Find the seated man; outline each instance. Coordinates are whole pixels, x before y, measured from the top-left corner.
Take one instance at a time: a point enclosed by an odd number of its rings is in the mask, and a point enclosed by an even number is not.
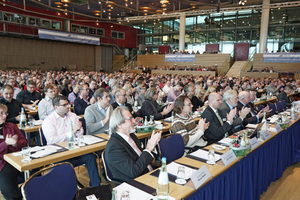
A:
[[[292,90],[291,86],[285,86],[284,90],[279,93],[277,97],[277,100],[280,101],[284,100],[286,102],[286,106],[287,108],[291,108],[292,102],[294,100],[292,96],[291,97],[291,98],[287,96],[290,94],[291,94]]]
[[[23,104],[29,105],[36,106],[38,103],[42,98],[41,94],[39,92],[35,91],[36,85],[35,81],[29,80],[27,82],[27,89],[21,91],[17,96],[17,100]]]
[[[196,147],[194,146],[202,147],[206,146],[207,142],[201,137],[204,135],[204,131],[209,127],[209,122],[205,123],[206,119],[203,119],[203,118],[199,120],[198,125],[196,125],[195,121],[191,115],[189,114],[192,112],[192,108],[193,106],[190,100],[187,96],[181,96],[177,98],[175,102],[173,111],[175,115],[170,129],[172,133],[177,133],[182,135],[184,142],[185,146],[188,147]]]
[[[260,112],[255,108],[254,104],[254,100],[255,100],[257,95],[256,93],[256,89],[250,89],[252,88],[246,90],[249,92],[250,96],[250,101],[247,105],[247,107],[251,108],[250,109],[250,112],[256,113]],[[270,106],[267,106],[261,110],[264,112],[267,112],[267,118],[273,115],[272,114],[272,113],[269,112],[273,111],[268,107]]]
[[[203,102],[198,98],[195,95],[195,88],[193,84],[189,84],[184,87],[184,91],[186,95],[191,101],[193,106],[192,109],[193,112],[197,110],[199,108],[203,106]]]
[[[181,95],[181,92],[184,86],[182,82],[177,82],[177,83],[174,87],[169,90],[167,100],[169,102],[173,102],[175,101],[177,97]]]
[[[91,99],[94,93],[97,88],[96,89],[97,84],[95,80],[91,80],[89,84],[89,95],[88,95],[90,99]]]
[[[135,121],[131,114],[126,107],[118,107],[112,113],[109,127],[112,134],[106,146],[105,151],[105,157],[107,165],[111,172],[114,180],[119,181],[126,182],[150,171],[152,171],[151,162],[154,157],[151,152],[155,147],[158,143],[161,137],[161,132],[157,133],[156,134],[154,130],[151,137],[148,141],[146,148],[143,148],[142,144],[133,132],[135,128],[134,124]]]
[[[107,131],[109,128],[109,124],[110,116],[113,110],[112,106],[110,104],[109,90],[102,88],[100,88],[95,91],[93,98],[94,97],[96,101],[96,103],[88,107],[85,111],[84,116],[86,124],[86,128],[87,134],[92,135],[99,133],[103,133]]]
[[[75,113],[69,112],[69,106],[67,97],[62,95],[58,95],[53,98],[53,104],[54,110],[44,121],[42,125],[43,132],[48,144],[52,144],[65,141],[67,140],[67,135],[70,129],[69,121],[72,121],[75,138],[83,134],[82,124],[79,120]],[[80,156],[75,158],[86,165],[87,169],[90,179],[89,185],[92,187],[100,185],[101,180],[98,173],[96,159],[93,154],[88,154]],[[74,162],[70,158],[67,162]]]
[[[223,113],[227,114],[228,113],[233,109],[236,108],[238,101],[238,95],[236,91],[234,90],[227,90],[224,94],[223,96],[224,100],[221,105],[220,109]],[[247,115],[250,111],[250,108],[243,107],[239,114],[236,114],[234,118],[233,125],[232,123],[233,129],[233,133],[235,133],[243,129],[247,124],[246,120],[244,120]]]
[[[227,115],[227,116],[219,109],[221,105],[222,101],[221,96],[217,93],[213,92],[209,95],[208,100],[208,105],[201,116],[202,118],[206,118],[206,122],[209,122],[210,124],[209,128],[205,131],[204,135],[206,140],[208,141],[208,145],[209,145],[218,141],[232,134],[232,127],[233,119],[236,114],[236,109],[232,109]]]
[[[246,121],[246,123],[254,124],[259,123],[260,119],[264,116],[263,115],[264,110],[262,110],[258,112],[253,108],[249,106],[250,100],[250,96],[249,92],[245,91],[241,91],[239,94],[239,101],[237,106],[237,110],[240,111],[241,111],[243,107],[250,107],[251,109],[249,113],[247,115],[245,119]]]
[[[85,110],[91,103],[91,99],[90,101],[88,94],[89,96],[89,88],[87,84],[83,84],[79,86],[79,90],[80,94],[74,101],[74,110],[77,115],[83,115],[85,111]]]
[[[14,78],[13,77],[9,77],[6,81],[6,83],[12,86],[14,91],[14,97],[13,97],[15,100],[19,92],[21,92],[21,88],[20,90],[16,85],[16,82]]]
[[[131,104],[126,103],[127,98],[125,90],[121,89],[117,90],[115,94],[116,100],[113,104],[111,104],[113,108],[114,109],[120,106],[124,106],[128,108],[129,112],[134,116],[132,117],[136,117],[135,112],[134,112]]]
[[[72,87],[73,91],[69,94],[68,99],[68,100],[70,104],[74,104],[75,99],[79,96],[77,95],[81,95],[79,93],[79,84],[76,84],[72,85]]]
[[[38,105],[38,111],[39,119],[41,120],[45,120],[46,117],[51,114],[54,110],[53,103],[52,105],[52,100],[54,97],[54,87],[52,85],[48,85],[44,87],[43,91],[45,95],[45,98],[41,100],[41,101]]]

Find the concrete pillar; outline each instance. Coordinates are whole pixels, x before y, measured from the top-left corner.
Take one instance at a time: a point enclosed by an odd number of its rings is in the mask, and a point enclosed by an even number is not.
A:
[[[263,8],[262,10],[261,21],[260,34],[259,49],[259,53],[261,53],[265,52],[267,44],[268,31],[269,19],[269,15],[270,9],[269,7],[267,8]],[[263,7],[266,6],[270,5],[270,0],[263,0]]]
[[[179,51],[183,51],[185,47],[185,21],[186,17],[185,14],[181,14],[180,17],[180,23],[179,38]]]

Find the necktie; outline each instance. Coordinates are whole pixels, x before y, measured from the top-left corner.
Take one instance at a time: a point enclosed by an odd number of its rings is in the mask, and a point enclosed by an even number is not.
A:
[[[219,121],[222,126],[223,126],[223,122],[217,110],[216,113],[216,114]],[[225,139],[228,135],[228,132],[225,133]]]
[[[132,145],[132,146],[137,154],[140,156],[142,153],[140,149],[139,149],[134,141],[131,137],[129,137],[129,141]],[[151,165],[150,164],[146,167],[150,170],[148,171],[153,171],[153,169]]]

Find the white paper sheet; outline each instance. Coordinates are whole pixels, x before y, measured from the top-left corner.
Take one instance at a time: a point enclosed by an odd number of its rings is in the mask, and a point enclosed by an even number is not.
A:
[[[258,125],[259,124],[247,124],[246,126],[247,128],[251,128],[255,129]]]
[[[60,149],[62,149],[62,147],[53,145],[46,145],[48,146],[43,146],[40,148],[35,150],[31,150],[33,151],[31,152],[36,151],[35,153],[31,154],[31,157],[34,158],[38,158],[46,156],[56,152]],[[33,149],[36,147],[32,148]]]
[[[190,154],[190,155],[201,158],[207,160],[208,160],[208,151],[207,151],[200,149],[196,151]],[[221,159],[221,156],[215,153],[215,160],[216,162]]]
[[[217,142],[227,145],[230,145],[233,141],[233,139],[229,138],[224,138],[221,140]]]
[[[84,138],[84,143],[89,144],[87,145],[93,144],[104,141],[104,139],[90,135],[85,135],[83,136]]]
[[[185,169],[185,179],[189,179],[194,172],[195,172],[197,171],[193,169],[177,163],[173,162],[167,165],[167,172],[175,176],[177,176],[178,167],[184,167]]]

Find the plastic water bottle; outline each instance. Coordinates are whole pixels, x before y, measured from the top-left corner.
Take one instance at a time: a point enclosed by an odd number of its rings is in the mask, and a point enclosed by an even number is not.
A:
[[[262,123],[265,122],[266,122],[266,112],[264,112],[263,119],[262,118]]]
[[[70,129],[67,136],[67,141],[68,149],[74,149],[75,147],[75,143],[74,132],[72,124],[72,121],[70,121]]]
[[[295,110],[294,103],[292,101],[291,112],[291,116],[294,120]]]
[[[23,106],[21,109],[21,113],[19,123],[21,129],[24,128],[26,128],[26,117],[25,112]]]
[[[160,200],[167,200],[169,195],[169,182],[167,170],[166,165],[166,159],[164,156],[162,159],[162,167],[161,167],[158,179],[157,187],[156,189],[157,195],[157,199]]]

